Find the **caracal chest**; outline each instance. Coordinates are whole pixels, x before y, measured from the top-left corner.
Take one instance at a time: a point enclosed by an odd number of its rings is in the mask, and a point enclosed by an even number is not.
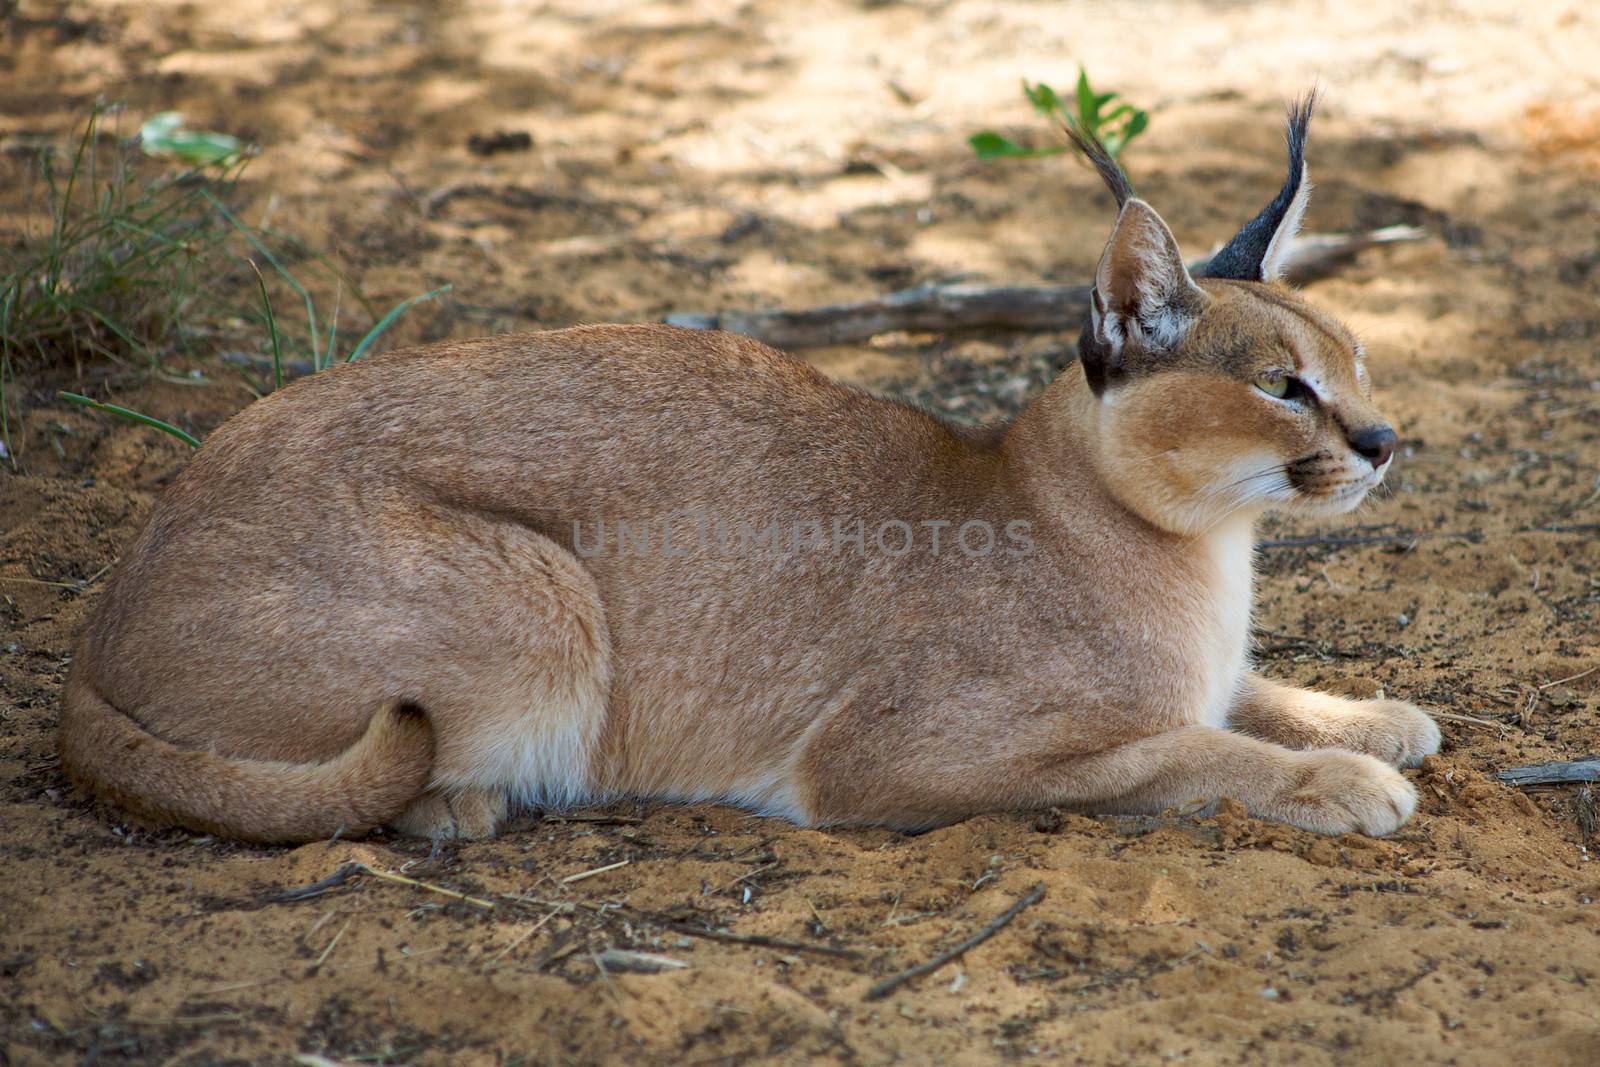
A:
[[[1071,567],[1041,569],[1041,579],[989,585],[987,594],[953,598],[946,611],[922,616],[893,643],[868,625],[849,649],[849,673],[858,688],[890,691],[939,705],[953,699],[974,709],[1051,712],[1129,719],[1141,729],[1157,732],[1185,725],[1224,726],[1246,669],[1253,594],[1251,524],[1243,523],[1196,546],[1196,555],[1168,568],[1153,560],[1131,558],[1091,575]],[[864,648],[882,652],[892,645],[896,655],[862,655]]]
[[[1133,559],[1099,576],[1105,585],[1089,596],[1065,594],[1070,603],[1059,613],[1035,613],[1032,619],[1049,618],[1039,629],[1027,626],[1025,664],[1011,674],[1018,701],[1073,704],[1084,710],[1134,718],[1158,731],[1189,725],[1225,726],[1247,667],[1253,596],[1253,532],[1249,522],[1213,535],[1184,566],[1167,569],[1147,560]]]
[[[1195,673],[1192,723],[1216,727],[1224,726],[1248,665],[1248,650],[1253,602],[1253,522],[1240,521],[1212,534],[1204,546],[1208,575],[1194,614]]]

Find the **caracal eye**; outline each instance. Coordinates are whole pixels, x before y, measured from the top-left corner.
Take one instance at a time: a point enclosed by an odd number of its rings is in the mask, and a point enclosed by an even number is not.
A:
[[[1255,378],[1254,383],[1257,388],[1269,396],[1278,399],[1284,399],[1289,395],[1291,377],[1284,371],[1275,369],[1261,373]]]

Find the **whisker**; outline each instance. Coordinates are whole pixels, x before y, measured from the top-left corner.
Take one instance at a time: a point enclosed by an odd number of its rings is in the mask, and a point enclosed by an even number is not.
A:
[[[1227,505],[1199,531],[1199,536],[1205,536],[1229,518],[1244,508],[1264,498],[1264,494],[1255,489],[1252,484],[1267,479],[1277,478],[1289,469],[1291,463],[1279,463],[1246,474],[1230,482],[1208,488],[1201,494],[1193,509],[1203,511],[1216,504],[1223,503]]]

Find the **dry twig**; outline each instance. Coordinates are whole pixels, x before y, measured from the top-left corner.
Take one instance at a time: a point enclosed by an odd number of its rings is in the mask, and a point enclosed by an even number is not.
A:
[[[1015,919],[1022,911],[1036,903],[1044,896],[1045,888],[1043,883],[1039,883],[998,917],[970,937],[926,962],[910,968],[877,983],[868,990],[863,998],[869,1001],[881,999],[908,982],[925,975],[960,957],[973,948],[987,940]]]
[[[494,902],[389,872],[380,871],[358,862],[343,865],[330,876],[313,883],[264,898],[261,903],[280,903],[293,902],[317,896],[344,885],[355,875],[365,875],[382,880],[404,885],[445,896],[488,910],[495,908]]]
[[[1537,688],[1541,691],[1582,679],[1600,670],[1600,664],[1581,672],[1562,678],[1541,684]]]
[[[847,959],[858,959],[862,956],[858,950],[830,945],[806,943],[763,935],[741,934],[731,931],[675,921],[627,907],[617,912],[637,921],[642,921],[687,936],[727,943],[769,948],[791,952],[803,952]]]
[[[570,884],[629,865],[631,860],[625,859],[614,863],[567,876],[561,879],[561,884]]]
[[[1436,710],[1432,710],[1428,713],[1435,718],[1478,726],[1482,728],[1495,730],[1501,734],[1505,733],[1506,728],[1504,724],[1495,721],[1473,716]]]

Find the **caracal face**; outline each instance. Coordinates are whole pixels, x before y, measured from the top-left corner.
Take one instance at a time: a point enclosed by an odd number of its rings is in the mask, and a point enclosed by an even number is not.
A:
[[[1343,324],[1280,286],[1204,279],[1198,283],[1208,302],[1177,351],[1164,355],[1159,367],[1142,368],[1137,364],[1108,380],[1101,398],[1103,469],[1112,472],[1126,504],[1161,526],[1187,534],[1199,534],[1238,514],[1272,506],[1305,516],[1329,516],[1351,511],[1380,483],[1392,460],[1396,435],[1371,402],[1371,388],[1359,342]]]
[[[1120,214],[1097,271],[1090,319],[1079,344],[1088,385],[1098,398],[1099,471],[1124,505],[1159,527],[1190,537],[1205,534],[1238,514],[1251,519],[1268,505],[1311,517],[1348,513],[1380,483],[1393,455],[1397,435],[1374,407],[1361,344],[1343,322],[1302,299],[1281,283],[1311,189],[1303,153],[1313,102],[1309,96],[1292,107],[1288,127],[1289,175],[1277,198],[1192,276],[1168,226],[1153,209],[1135,196],[1119,166],[1096,144],[1076,139],[1118,200]]]

